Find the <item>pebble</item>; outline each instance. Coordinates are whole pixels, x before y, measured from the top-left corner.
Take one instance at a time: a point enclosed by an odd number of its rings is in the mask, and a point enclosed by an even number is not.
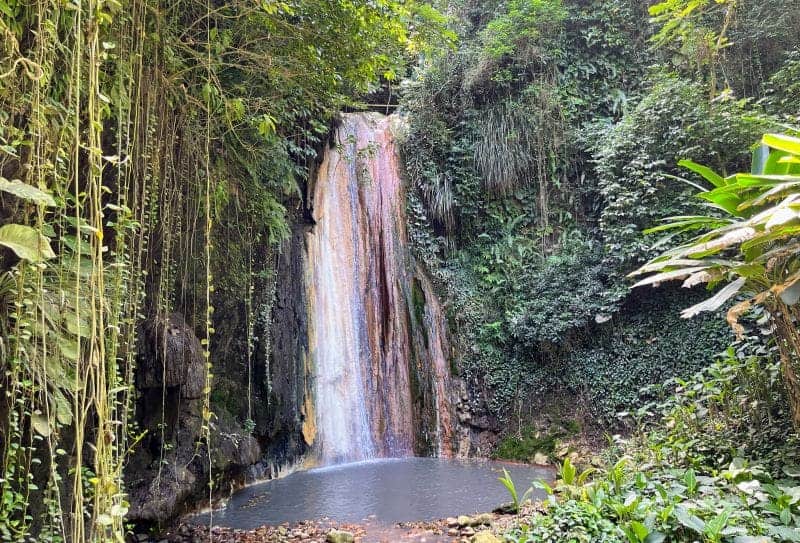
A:
[[[486,527],[491,525],[494,532],[502,533],[510,527],[517,517],[512,515],[482,513],[470,516],[466,515],[433,521],[408,522],[382,527],[380,523],[336,523],[325,519],[272,526],[264,526],[250,530],[241,530],[216,526],[212,529],[213,543],[357,543],[363,541],[408,542],[421,543],[425,539],[430,542],[447,539],[453,543],[502,543],[503,539],[493,535]],[[209,527],[182,523],[172,531],[160,535],[160,541],[150,536],[140,541],[139,534],[131,536],[128,543],[209,543]]]
[[[354,543],[354,536],[352,533],[333,529],[327,534],[326,539],[326,543]]]
[[[470,539],[470,543],[501,543],[501,540],[497,538],[494,534],[488,531],[483,531],[478,533]]]

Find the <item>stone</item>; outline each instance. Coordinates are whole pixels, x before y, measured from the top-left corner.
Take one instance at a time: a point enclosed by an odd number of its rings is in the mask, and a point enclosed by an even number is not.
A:
[[[452,537],[456,537],[460,535],[460,530],[456,528],[450,528],[447,533],[448,536]]]
[[[326,535],[326,543],[354,543],[355,539],[353,534],[349,532],[333,529]]]
[[[460,526],[469,526],[473,523],[471,517],[465,515],[461,515],[457,517],[457,524]]]
[[[481,531],[473,536],[470,540],[470,543],[502,543],[502,541],[489,531]]]
[[[473,526],[486,525],[491,525],[494,519],[494,517],[489,513],[483,513],[473,517]]]
[[[162,348],[152,348],[142,356],[137,366],[138,377],[137,381],[139,388],[152,388],[159,389],[163,386],[179,388],[181,399],[202,399],[205,386],[205,359],[203,355],[204,350],[192,327],[187,323],[182,314],[177,312],[144,323],[143,330],[146,340],[141,344],[151,346],[162,346]]]
[[[544,466],[549,465],[549,461],[548,456],[540,452],[538,452],[534,455],[533,462],[535,464]]]
[[[461,535],[468,537],[475,535],[475,531],[472,527],[468,526],[461,530]]]
[[[458,520],[457,518],[453,517],[447,517],[446,522],[448,527],[455,527],[459,525]]]

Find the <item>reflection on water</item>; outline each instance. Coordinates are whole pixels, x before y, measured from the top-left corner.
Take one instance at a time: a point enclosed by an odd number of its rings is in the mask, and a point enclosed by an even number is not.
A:
[[[226,509],[214,513],[214,524],[243,529],[251,529],[262,525],[318,519],[326,517],[338,522],[358,522],[373,516],[378,521],[390,523],[444,518],[450,516],[489,511],[509,500],[509,495],[497,479],[505,466],[509,470],[521,495],[534,481],[543,478],[552,480],[552,471],[546,468],[472,460],[454,460],[431,458],[407,458],[370,461],[298,472],[283,478],[250,487],[234,495]],[[193,519],[200,523],[209,521],[204,514]]]

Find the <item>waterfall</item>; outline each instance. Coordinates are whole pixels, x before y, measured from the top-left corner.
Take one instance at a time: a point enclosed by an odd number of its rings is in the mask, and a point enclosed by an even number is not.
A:
[[[449,455],[453,448],[451,393],[446,321],[430,282],[409,253],[405,219],[405,198],[395,139],[399,118],[371,113],[345,114],[332,147],[327,149],[313,186],[310,202],[314,224],[306,236],[305,280],[308,304],[308,351],[313,384],[316,454],[321,464],[333,464],[379,457],[398,457],[419,454]]]

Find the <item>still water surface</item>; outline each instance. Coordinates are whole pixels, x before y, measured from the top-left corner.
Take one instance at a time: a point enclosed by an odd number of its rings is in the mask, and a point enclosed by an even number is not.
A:
[[[431,458],[406,458],[369,461],[297,472],[288,476],[249,487],[235,494],[225,509],[214,513],[213,524],[242,529],[252,529],[262,525],[328,518],[337,522],[356,522],[371,520],[387,523],[440,519],[445,517],[489,511],[510,500],[507,492],[498,480],[504,466],[509,470],[520,494],[536,480],[554,478],[551,470],[540,467],[474,460],[454,460]],[[194,522],[209,522],[206,514],[195,517]],[[544,493],[538,490],[534,497],[543,497]]]

